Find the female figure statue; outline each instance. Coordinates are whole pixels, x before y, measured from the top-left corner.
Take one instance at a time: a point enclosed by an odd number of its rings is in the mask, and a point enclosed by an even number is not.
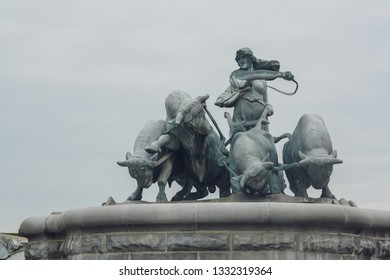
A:
[[[216,100],[215,105],[222,107],[234,107],[233,117],[232,121],[235,126],[235,131],[231,131],[231,135],[239,131],[246,131],[255,126],[257,122],[261,119],[264,124],[263,129],[268,131],[266,118],[274,113],[272,106],[268,103],[267,86],[266,82],[278,78],[282,78],[286,80],[292,80],[294,77],[291,72],[279,72],[280,65],[278,61],[274,60],[269,61],[257,59],[249,48],[241,48],[236,53],[236,60],[240,68],[232,72],[229,79],[230,85]]]

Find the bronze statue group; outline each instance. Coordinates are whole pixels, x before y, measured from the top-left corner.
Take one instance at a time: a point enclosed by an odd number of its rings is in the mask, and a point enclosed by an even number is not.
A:
[[[298,85],[291,72],[280,72],[280,62],[273,60],[267,61],[256,58],[248,47],[237,50],[235,58],[240,68],[231,73],[228,88],[215,100],[215,105],[225,108],[233,108],[233,116],[224,112],[230,129],[228,140],[223,136],[216,122],[205,105],[209,95],[193,97],[182,91],[172,91],[165,100],[166,120],[155,120],[147,122],[138,134],[134,146],[133,154],[127,152],[125,161],[117,162],[121,166],[128,167],[130,176],[137,181],[137,188],[127,200],[141,200],[143,189],[150,187],[156,181],[160,189],[155,201],[163,202],[168,200],[165,193],[165,187],[175,181],[183,188],[171,198],[172,201],[201,199],[218,189],[220,198],[238,193],[248,196],[254,195],[264,197],[274,194],[283,194],[286,185],[283,172],[285,172],[291,191],[298,197],[308,197],[307,189],[311,186],[322,191],[321,197],[335,199],[328,186],[334,164],[342,163],[332,145],[331,139],[324,122],[320,116],[303,114],[292,134],[286,133],[279,137],[272,136],[268,129],[268,117],[273,115],[273,109],[268,100],[267,82],[279,78],[293,82],[297,85],[293,93],[282,93],[292,95],[297,91]],[[288,139],[283,148],[283,163],[279,163],[275,143],[284,138]]]

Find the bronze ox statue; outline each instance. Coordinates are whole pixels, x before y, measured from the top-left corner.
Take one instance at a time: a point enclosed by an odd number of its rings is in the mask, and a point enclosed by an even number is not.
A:
[[[136,139],[134,147],[134,155],[127,153],[125,161],[117,162],[121,166],[128,167],[131,177],[137,180],[137,188],[127,200],[141,200],[143,189],[148,187],[155,182],[160,186],[156,201],[167,201],[165,190],[166,185],[176,181],[183,187],[171,200],[194,199],[200,199],[215,191],[215,186],[220,188],[220,197],[225,197],[231,194],[231,189],[235,192],[241,191],[248,194],[259,194],[263,195],[283,193],[285,186],[282,171],[285,170],[292,192],[299,197],[308,197],[307,190],[310,186],[322,190],[321,197],[330,198],[335,198],[328,186],[333,169],[333,165],[343,163],[337,156],[337,152],[332,147],[331,139],[324,122],[320,116],[307,114],[301,117],[292,135],[287,133],[283,136],[276,138],[262,128],[262,124],[268,120],[261,118],[255,127],[248,130],[236,133],[230,139],[230,151],[227,153],[222,135],[218,136],[207,119],[205,105],[208,95],[197,97],[193,99],[186,93],[181,91],[173,91],[166,99],[165,105],[167,114],[166,121],[160,120],[148,122],[141,130]],[[274,143],[287,136],[289,139],[283,147],[283,164],[279,165],[276,148]],[[189,192],[195,186],[196,192]]]
[[[151,153],[156,152],[160,149],[169,145],[174,146],[183,153],[183,158],[185,173],[196,190],[196,192],[187,194],[183,199],[199,199],[208,195],[209,191],[214,192],[216,185],[220,191],[220,197],[225,197],[230,195],[230,177],[222,162],[226,157],[222,152],[224,148],[223,143],[206,118],[203,104],[208,99],[208,95],[197,97],[193,99],[186,93],[182,91],[173,91],[166,99],[165,104],[167,116],[167,120],[170,125],[168,132],[149,145],[146,150]]]
[[[145,188],[149,188],[153,183],[158,182],[159,190],[156,200],[157,202],[167,201],[165,190],[167,183],[171,184],[175,180],[184,188],[174,196],[172,200],[181,200],[190,188],[190,182],[185,179],[182,166],[183,164],[180,153],[174,153],[165,147],[157,153],[153,155],[145,151],[145,147],[160,137],[166,130],[166,122],[162,120],[154,120],[146,123],[137,135],[134,146],[134,156],[129,152],[127,152],[125,161],[116,162],[121,166],[128,167],[130,176],[137,181],[137,188],[127,200],[141,200],[144,187]]]
[[[307,190],[310,186],[316,189],[322,190],[321,197],[330,198],[335,198],[328,186],[333,169],[333,165],[342,163],[342,160],[337,158],[337,151],[333,150],[330,136],[323,120],[319,115],[305,114],[300,119],[288,142],[286,142],[283,148],[283,160],[284,164],[291,164],[299,162],[299,166],[285,170],[290,186],[291,191],[297,196],[302,197],[308,197]]]
[[[277,152],[272,135],[266,131],[262,129],[262,120],[259,120],[255,127],[243,132],[239,132],[234,135],[231,142],[231,146],[229,154],[229,165],[232,170],[233,175],[231,181],[232,187],[235,192],[242,190],[245,193],[254,194],[256,193],[264,195],[269,193],[276,194],[283,192],[285,186],[282,171],[273,172],[273,167],[278,165],[278,159]],[[230,119],[226,112],[225,116]]]

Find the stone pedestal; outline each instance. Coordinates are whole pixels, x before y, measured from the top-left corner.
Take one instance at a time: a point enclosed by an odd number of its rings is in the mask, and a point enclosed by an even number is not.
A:
[[[211,202],[137,203],[75,209],[42,217],[27,218],[20,226],[20,235],[27,237],[29,241],[25,248],[26,259],[128,259],[132,260],[140,259],[252,259],[286,260],[291,259],[390,259],[390,211],[382,211],[363,209],[347,206],[327,204],[263,202]]]

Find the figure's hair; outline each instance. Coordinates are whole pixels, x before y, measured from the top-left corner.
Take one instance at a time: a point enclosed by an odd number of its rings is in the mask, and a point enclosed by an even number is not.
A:
[[[274,60],[267,61],[265,60],[257,59],[253,54],[252,50],[248,48],[240,48],[236,53],[236,58],[235,56],[236,63],[242,57],[248,57],[252,60],[254,70],[266,70],[279,71],[280,67],[280,63],[278,61]]]
[[[236,53],[236,58],[235,56],[236,63],[242,57],[249,57],[253,63],[256,63],[257,61],[257,59],[253,54],[252,50],[248,48],[240,48]]]
[[[259,61],[261,61],[260,60],[256,58],[253,54],[252,50],[248,48],[241,48],[236,52],[236,56],[235,59],[238,64],[238,60],[242,57],[248,57],[252,61],[254,69],[256,70],[261,68]]]

